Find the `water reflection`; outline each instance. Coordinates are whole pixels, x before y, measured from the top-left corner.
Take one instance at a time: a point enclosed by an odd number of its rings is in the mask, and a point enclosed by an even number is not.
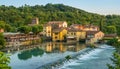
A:
[[[46,49],[45,47],[46,52],[52,52],[50,53],[55,52],[62,52],[71,51],[76,52],[86,47],[85,44],[73,43],[57,43],[53,42],[55,43],[51,42],[53,43],[46,43]]]
[[[62,43],[57,43],[53,42],[53,44],[51,41],[50,43],[46,43],[46,47],[45,50],[47,53],[51,53],[54,52],[56,53],[59,52],[57,53],[61,52],[65,52],[66,50],[66,48],[64,44]]]
[[[25,51],[24,51],[19,54],[18,53],[18,58],[22,60],[27,60],[27,59],[32,57],[31,51],[27,50]]]
[[[46,43],[36,48],[31,49],[29,50],[25,50],[21,52],[18,53],[18,58],[21,60],[26,60],[32,58],[32,56],[37,57],[37,56],[41,56],[45,53],[63,53],[67,51],[70,51],[75,52],[79,51],[87,46],[84,45],[86,44],[72,43],[61,43],[63,42],[59,43],[53,42],[50,42]]]
[[[85,44],[73,43],[66,43],[58,42],[60,43],[56,42],[47,42],[49,43],[45,43],[38,45],[34,45],[21,47],[20,46],[19,51],[16,51],[15,49],[14,53],[10,52],[13,54],[9,57],[11,58],[10,65],[12,68],[13,69],[35,69],[41,66],[57,61],[64,58],[65,56],[69,55],[73,55],[78,54],[80,50],[86,47]]]
[[[18,58],[21,60],[25,60],[29,59],[33,56],[37,56],[35,57],[40,56],[42,56],[44,54],[44,50],[41,49],[37,47],[37,48],[31,50],[27,50],[23,51],[22,52],[18,54]]]

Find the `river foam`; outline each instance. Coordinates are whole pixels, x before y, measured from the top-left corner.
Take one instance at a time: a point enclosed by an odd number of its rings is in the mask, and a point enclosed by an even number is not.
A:
[[[74,61],[73,59],[69,61],[71,62],[64,62],[63,66],[62,66],[58,69],[70,69],[70,66],[75,66],[84,64],[84,62],[90,60],[99,58],[99,57],[95,55],[97,55],[103,51],[109,49],[114,49],[114,48],[107,45],[103,45],[99,46],[99,48],[94,49],[90,51],[82,53],[81,55],[77,56],[77,60],[75,59]]]

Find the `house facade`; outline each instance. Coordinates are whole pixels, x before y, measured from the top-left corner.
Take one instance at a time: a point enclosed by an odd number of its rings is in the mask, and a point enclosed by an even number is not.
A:
[[[116,33],[114,34],[105,34],[104,38],[105,40],[109,40],[114,38],[118,38],[117,34]]]
[[[71,28],[81,30],[83,30],[84,26],[79,24],[73,24],[69,27]]]
[[[57,28],[60,27],[58,28],[62,27],[66,28],[67,26],[67,22],[65,21],[49,21],[47,24],[51,25],[52,27],[57,26]]]
[[[27,24],[30,26],[39,25],[39,20],[36,16],[36,18],[33,18],[30,24]]]
[[[85,31],[100,31],[99,27],[98,26],[90,25],[83,25],[77,24],[73,24],[69,27],[71,28],[80,30]]]
[[[63,21],[51,21],[49,22],[45,25],[43,30],[45,35],[45,36],[53,38],[52,39],[52,41],[62,41],[67,40],[67,42],[76,41],[74,42],[78,41],[76,42],[81,41],[83,41],[87,43],[90,43],[88,42],[93,43],[98,42],[100,40],[104,37],[104,33],[100,31],[99,27],[98,26],[90,25],[86,25],[74,24],[69,27],[67,27],[67,22]]]
[[[50,25],[48,25],[43,28],[44,35],[48,37],[52,37],[52,26]]]
[[[102,39],[104,37],[104,33],[100,31],[87,31],[86,34],[86,42],[87,44],[91,43],[95,43]]]
[[[79,41],[86,38],[86,32],[81,30],[73,29],[68,29],[67,38],[68,43],[70,41]]]
[[[90,25],[85,25],[83,29],[85,31],[100,31],[99,27],[98,26]]]
[[[4,37],[6,41],[6,47],[17,46],[24,45],[28,45],[32,44],[32,41],[36,41],[40,40],[40,37],[33,34],[29,34],[25,35],[27,34],[17,33],[3,33]]]
[[[52,41],[64,41],[66,39],[67,31],[65,28],[61,28],[57,29],[54,29],[52,33]]]
[[[43,30],[44,35],[48,37],[52,37],[53,31],[53,30],[57,29],[58,30],[60,28],[67,28],[67,22],[65,21],[49,21],[48,23],[44,25]]]

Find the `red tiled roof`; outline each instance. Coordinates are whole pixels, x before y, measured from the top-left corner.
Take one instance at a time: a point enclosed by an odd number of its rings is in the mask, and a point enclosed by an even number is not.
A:
[[[49,21],[48,24],[62,24],[66,21]]]
[[[84,25],[84,28],[100,28],[98,26],[92,25]]]
[[[58,29],[53,29],[53,33],[57,32],[61,32],[63,29],[67,29],[65,28],[56,28]]]
[[[73,24],[69,27],[72,28],[81,29],[82,30],[86,28],[94,28],[92,29],[97,28],[99,29],[99,27],[94,25],[83,25],[77,24]]]
[[[117,37],[117,34],[105,34],[104,38],[105,37]]]
[[[68,32],[76,32],[81,31],[83,30],[72,28],[68,28],[68,30],[67,28]]]
[[[93,35],[101,31],[87,31],[86,34],[89,35]]]
[[[54,27],[56,25],[62,24],[67,21],[49,21],[48,23],[43,26],[50,26]]]

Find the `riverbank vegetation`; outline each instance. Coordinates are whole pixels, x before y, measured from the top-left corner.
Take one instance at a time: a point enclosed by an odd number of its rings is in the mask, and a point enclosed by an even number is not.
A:
[[[2,52],[0,52],[0,69],[11,69],[11,68],[8,64],[10,63],[10,59],[8,55],[7,55]]]
[[[0,69],[11,69],[10,65],[9,67],[8,64],[10,63],[10,59],[9,56],[2,52],[0,52]],[[3,34],[4,33],[0,33],[0,49],[3,49],[5,46],[6,41],[5,40]]]
[[[0,33],[0,49],[3,49],[5,46],[6,41],[5,40],[3,34],[4,33]]]
[[[108,64],[108,68],[111,69],[120,69],[120,41],[119,43],[117,38],[115,38],[110,40],[109,40],[107,44],[114,46],[116,50],[113,54],[113,57],[111,59],[113,63],[113,65]]]
[[[42,24],[42,25],[48,22],[49,21],[67,21],[68,23],[68,25],[70,25],[74,23],[79,24],[91,24],[95,25],[100,26],[101,31],[102,31],[108,34],[113,33],[118,33],[116,34],[120,35],[120,16],[118,15],[101,15],[87,12],[83,10],[75,8],[61,4],[49,4],[51,3],[44,5],[38,5],[32,6],[26,5],[19,7],[9,6],[1,5],[0,8],[0,22],[1,20],[0,25],[3,23],[7,25],[5,26],[9,26],[4,28],[8,28],[10,29],[5,29],[6,32],[6,30],[8,31],[17,32],[15,31],[19,28],[18,27],[29,25],[27,24],[31,23],[32,18],[37,17],[39,18],[39,22],[41,22],[38,24]]]

